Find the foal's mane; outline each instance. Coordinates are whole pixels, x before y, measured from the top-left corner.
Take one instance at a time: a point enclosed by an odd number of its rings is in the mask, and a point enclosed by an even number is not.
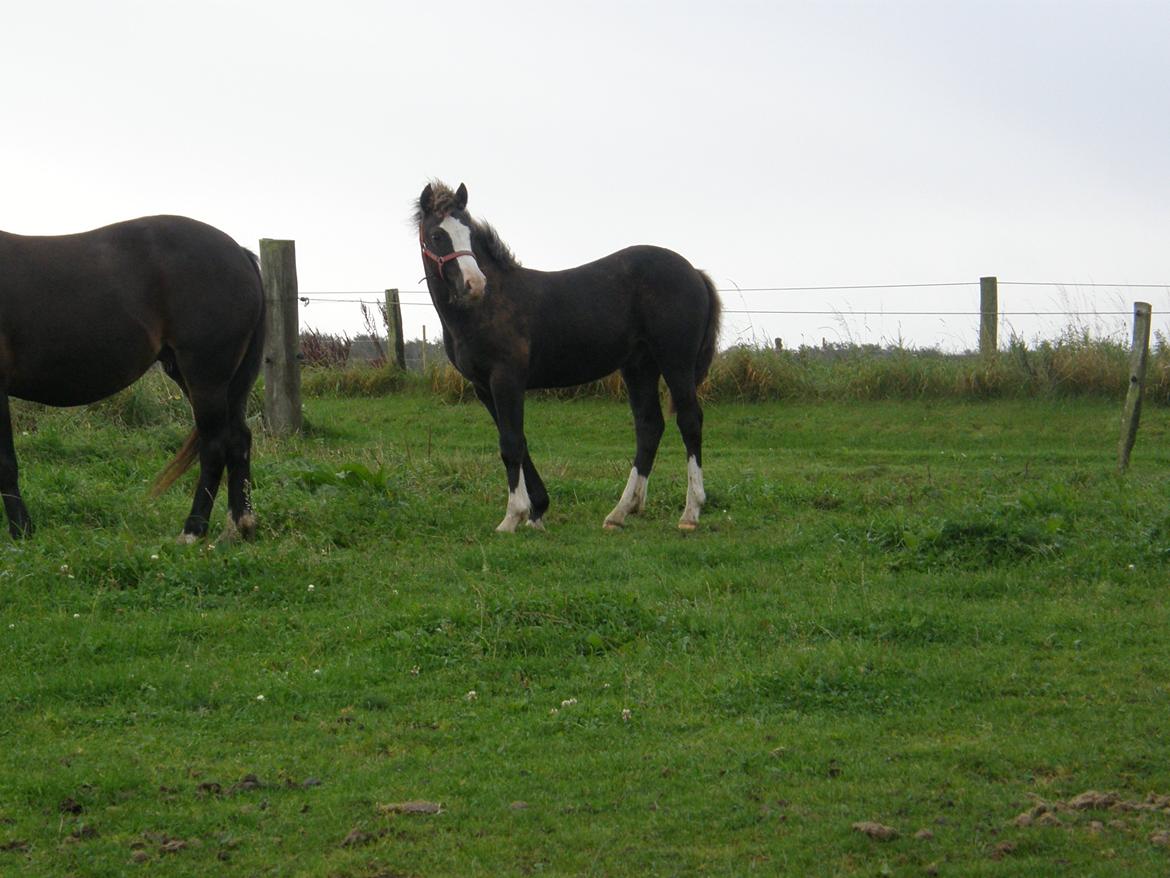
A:
[[[522,265],[493,227],[489,224],[469,216],[473,236],[489,257],[502,268],[509,269],[518,268]],[[432,179],[430,183],[431,191],[431,213],[442,216],[456,209],[455,192],[442,181]],[[415,203],[414,220],[417,225],[421,225],[427,215],[422,206],[420,197]]]

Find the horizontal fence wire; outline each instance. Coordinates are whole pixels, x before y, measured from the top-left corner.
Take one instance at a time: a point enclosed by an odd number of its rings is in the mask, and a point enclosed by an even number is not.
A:
[[[979,317],[982,311],[901,311],[869,310],[861,311],[840,309],[834,310],[772,309],[725,309],[724,314],[778,315],[791,316],[883,316],[887,317],[904,316]],[[1097,310],[1087,311],[1077,310],[1040,311],[997,311],[999,317],[1022,316],[1131,316],[1132,310],[1105,311]],[[300,297],[300,301],[305,304],[316,302],[335,304],[360,304],[372,306],[385,304],[380,300],[340,299],[321,299],[313,297]],[[399,302],[402,307],[433,307],[430,302]]]
[[[812,317],[980,317],[983,311],[969,309],[959,310],[897,310],[836,308],[723,308],[726,315]],[[717,287],[718,294],[730,295],[749,293],[836,293],[840,291],[945,288],[978,288],[979,281],[950,281],[933,283],[870,283],[836,284],[832,286],[748,287]],[[386,290],[318,290],[298,296],[305,307],[314,304],[358,304],[369,307],[381,307],[385,302]],[[1170,283],[1118,283],[1046,281],[996,281],[999,287],[1106,288],[1115,289],[1164,289],[1170,291]],[[999,310],[996,318],[1011,317],[1127,317],[1134,313],[1130,310],[1070,310]],[[398,289],[399,305],[405,308],[433,308],[430,293],[421,289]],[[406,301],[403,296],[426,296],[424,301]]]
[[[980,310],[897,310],[807,309],[725,308],[723,313],[733,315],[820,316],[851,317],[980,317]],[[756,287],[726,287],[716,289],[721,294],[812,292],[832,292],[904,289],[979,287],[979,281],[950,282]],[[377,306],[384,304],[385,291],[312,291],[298,297],[305,306],[315,303],[350,304]],[[1058,282],[997,280],[997,286],[1076,288],[1149,289],[1170,289],[1170,284],[1142,283]],[[1019,310],[998,312],[997,317],[1095,317],[1130,316],[1131,310]],[[399,305],[406,307],[433,307],[428,291],[398,289]],[[426,296],[426,301],[403,301],[401,296]]]

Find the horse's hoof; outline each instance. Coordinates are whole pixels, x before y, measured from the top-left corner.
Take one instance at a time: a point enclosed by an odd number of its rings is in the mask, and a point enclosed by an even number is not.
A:
[[[542,519],[530,519],[525,523],[528,527],[538,531],[544,532],[546,530]]]
[[[621,531],[624,527],[623,523],[615,520],[606,519],[602,526],[604,531],[611,532],[616,532]]]
[[[498,533],[514,533],[516,530],[518,522],[512,521],[505,519],[494,529]]]
[[[698,522],[686,521],[680,521],[678,524],[678,530],[685,532],[694,532],[698,527]]]
[[[179,535],[176,539],[176,543],[180,545],[192,545],[199,541],[200,537],[198,535],[184,532]]]
[[[240,535],[245,541],[251,541],[255,539],[257,528],[257,524],[255,516],[251,513],[242,515],[236,524]]]
[[[233,521],[229,515],[218,542],[229,544],[237,542],[241,540],[250,541],[254,538],[256,530],[256,522],[253,515],[244,515],[237,521]]]

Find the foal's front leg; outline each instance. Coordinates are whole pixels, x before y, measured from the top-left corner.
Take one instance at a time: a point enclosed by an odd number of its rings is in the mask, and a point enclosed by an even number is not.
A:
[[[498,430],[501,457],[505,467],[508,484],[508,499],[505,517],[495,529],[499,532],[514,532],[521,523],[527,521],[537,527],[541,526],[538,519],[531,521],[532,505],[525,479],[525,460],[527,456],[527,447],[523,429],[524,388],[509,383],[493,381],[491,385],[491,393]]]

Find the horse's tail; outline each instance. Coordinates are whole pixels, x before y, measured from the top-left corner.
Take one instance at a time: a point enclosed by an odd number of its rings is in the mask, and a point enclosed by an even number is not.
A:
[[[152,484],[150,491],[150,497],[157,497],[167,490],[173,483],[189,469],[198,457],[200,442],[199,434],[197,429],[192,429],[180,449],[175,456],[159,474]]]
[[[709,307],[707,326],[697,354],[695,369],[695,381],[697,386],[705,380],[714,357],[721,323],[722,308],[720,299],[714,284],[710,277],[704,271],[698,271],[700,276],[707,290]]]

